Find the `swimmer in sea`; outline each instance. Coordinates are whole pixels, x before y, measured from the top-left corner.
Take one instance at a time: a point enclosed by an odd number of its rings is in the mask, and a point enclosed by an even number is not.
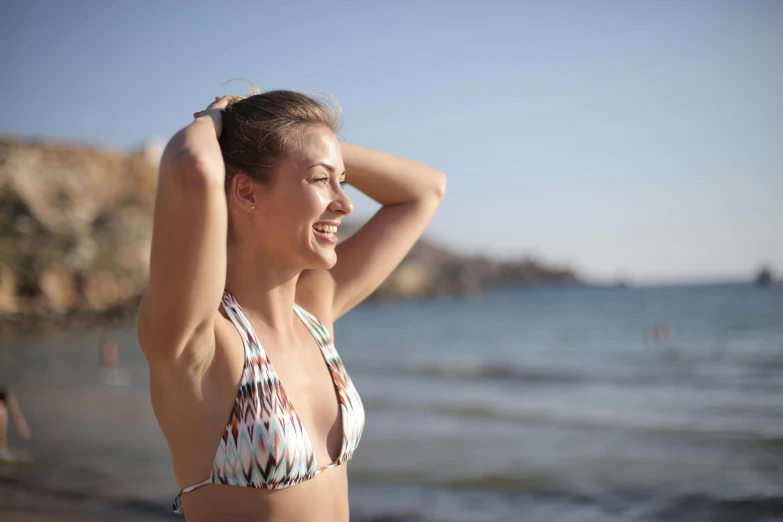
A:
[[[12,454],[9,449],[7,436],[8,434],[9,418],[13,419],[17,431],[22,438],[26,439],[30,439],[31,435],[30,430],[22,411],[15,396],[9,391],[7,387],[0,385],[0,461],[12,459]]]
[[[127,371],[119,366],[119,348],[116,342],[109,340],[102,342],[101,351],[101,366],[103,374],[103,379],[104,383],[113,386],[126,386],[130,384],[130,376]]]

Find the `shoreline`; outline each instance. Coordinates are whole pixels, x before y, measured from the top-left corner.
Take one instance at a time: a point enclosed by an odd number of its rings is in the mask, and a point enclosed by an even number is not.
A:
[[[166,515],[164,506],[160,505],[160,513],[155,513],[159,509],[146,502],[132,499],[107,499],[85,493],[70,491],[64,489],[48,488],[35,484],[30,484],[7,477],[0,477],[0,519],[9,522],[104,522],[108,520],[115,522],[159,522],[175,520],[175,514]]]
[[[12,338],[16,336],[35,333],[81,332],[103,327],[112,328],[126,326],[130,326],[134,323],[141,299],[141,294],[103,310],[94,310],[82,308],[74,308],[64,313],[58,313],[48,310],[30,311],[0,314],[0,340]],[[482,289],[480,293],[467,295],[455,294],[427,294],[413,297],[389,296],[377,292],[368,297],[363,304],[370,306],[402,303],[436,301],[471,300],[502,289],[502,286],[493,286]],[[520,284],[517,288],[557,288],[573,286],[553,284],[540,285]],[[588,285],[574,285],[585,289]]]
[[[141,294],[102,310],[74,308],[64,313],[32,308],[26,311],[11,313],[0,313],[0,341],[32,333],[82,332],[100,328],[110,328],[133,326],[141,298]],[[577,282],[579,283],[530,283],[522,282],[492,285],[481,288],[479,292],[470,294],[446,293],[434,293],[415,296],[392,296],[377,292],[369,296],[362,305],[369,306],[434,301],[475,301],[495,292],[507,290],[520,291],[525,290],[558,289],[613,290],[619,291],[634,290],[659,290],[721,286],[738,286],[753,285],[750,281],[697,281],[693,282],[628,285]],[[773,282],[769,288],[779,288],[783,282]]]
[[[4,339],[31,333],[77,332],[90,330],[99,327],[113,327],[131,325],[135,319],[139,303],[139,298],[113,306],[105,310],[96,310],[74,309],[64,314],[22,312],[11,314],[0,314],[0,339]]]

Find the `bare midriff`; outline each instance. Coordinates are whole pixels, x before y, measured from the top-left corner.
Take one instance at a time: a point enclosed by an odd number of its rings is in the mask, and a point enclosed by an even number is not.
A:
[[[241,521],[246,522],[347,522],[349,518],[347,465],[343,464],[324,471],[313,478],[297,485],[283,489],[271,490],[225,485],[207,485],[183,496],[184,512],[187,522]]]

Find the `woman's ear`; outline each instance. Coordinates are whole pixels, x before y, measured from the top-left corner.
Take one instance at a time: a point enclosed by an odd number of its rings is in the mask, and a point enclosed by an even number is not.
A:
[[[240,173],[235,176],[232,191],[236,204],[241,208],[246,211],[254,210],[256,206],[257,193],[258,187],[247,175]]]

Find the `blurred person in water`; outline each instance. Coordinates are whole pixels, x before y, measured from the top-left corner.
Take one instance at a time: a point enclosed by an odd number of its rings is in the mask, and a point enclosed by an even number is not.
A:
[[[20,436],[25,439],[30,439],[31,435],[30,430],[22,411],[16,398],[4,385],[0,384],[0,460],[10,460],[13,456],[8,446],[8,435],[9,419],[12,417],[16,428]]]
[[[103,379],[104,383],[113,386],[126,386],[130,384],[130,377],[127,371],[119,366],[119,348],[116,342],[109,340],[104,340],[101,346],[101,367],[103,375]]]
[[[425,230],[445,194],[445,176],[439,171],[414,161],[338,141],[338,112],[310,96],[291,91],[261,92],[247,97],[219,97],[170,140],[161,161],[155,211],[149,282],[138,313],[138,340],[149,365],[152,408],[170,448],[179,491],[173,510],[185,513],[188,521],[292,522],[297,521],[346,522],[349,518],[347,465],[361,438],[365,418],[362,402],[332,342],[334,322],[370,295],[403,259]],[[354,207],[342,187],[347,182],[382,206],[358,232],[338,245],[338,228]]]

